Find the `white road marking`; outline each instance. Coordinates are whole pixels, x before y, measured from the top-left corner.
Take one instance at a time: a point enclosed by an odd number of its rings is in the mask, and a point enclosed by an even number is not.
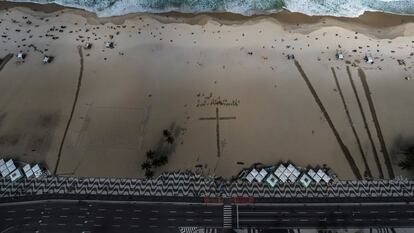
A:
[[[193,211],[186,211],[185,213],[189,214],[193,214],[195,212]]]
[[[407,213],[414,213],[414,211],[410,210],[406,210]]]
[[[134,217],[130,218],[134,220],[139,220],[141,218]]]
[[[319,211],[315,213],[319,214],[325,214],[325,212],[323,211]]]
[[[58,216],[61,218],[67,218],[67,216]]]
[[[212,219],[204,219],[204,221],[212,221]]]
[[[300,219],[301,222],[306,222],[310,220],[307,219]]]
[[[159,219],[157,218],[149,218],[149,220],[155,221]]]
[[[150,228],[156,228],[160,226],[154,225],[150,225]]]
[[[89,210],[86,208],[80,208],[80,210],[85,211]]]
[[[45,216],[42,216],[42,218],[49,218],[51,217],[47,215],[43,215]]]
[[[390,218],[390,221],[398,221],[400,219],[394,218]]]
[[[83,224],[74,224],[77,226],[83,226]]]
[[[34,209],[25,209],[26,212],[30,212],[34,211]]]
[[[139,210],[135,209],[134,212],[141,212],[141,210]]]
[[[123,210],[121,209],[116,209],[116,212],[123,212]]]
[[[169,221],[175,221],[177,219],[166,219]]]
[[[17,211],[13,210],[10,210],[6,212],[10,213],[15,213]]]
[[[287,222],[291,221],[289,220],[291,219],[282,219],[282,221]]]
[[[98,224],[94,224],[93,226],[100,227],[102,225]]]
[[[207,214],[211,214],[213,212],[209,211],[204,211],[203,213]]]
[[[342,214],[344,212],[340,211],[335,211],[332,213],[337,214]]]
[[[33,217],[27,216],[25,217],[23,218],[25,219],[31,219]]]
[[[12,218],[6,218],[5,221],[12,221],[14,219]]]
[[[336,221],[344,221],[344,219],[336,219]]]
[[[411,221],[414,221],[414,218],[410,218],[407,220]]]
[[[388,213],[396,213],[398,211],[388,211]]]
[[[49,224],[45,223],[42,223],[39,225],[43,226],[47,226]]]
[[[43,208],[46,210],[52,210],[52,208]]]
[[[85,216],[78,216],[78,218],[85,218]]]
[[[194,221],[194,219],[186,219],[186,221]]]
[[[176,211],[167,211],[170,213],[176,213]]]
[[[66,224],[64,223],[59,223],[56,225],[61,226],[66,226]]]
[[[103,219],[105,217],[101,216],[97,216],[94,218],[99,219]]]
[[[100,208],[100,209],[97,210],[99,211],[106,211],[106,209],[104,209]]]

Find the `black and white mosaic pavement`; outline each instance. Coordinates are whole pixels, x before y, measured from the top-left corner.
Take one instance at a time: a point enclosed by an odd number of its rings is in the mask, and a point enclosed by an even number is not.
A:
[[[306,188],[297,183],[286,183],[273,188],[265,183],[251,183],[239,180],[233,182],[187,173],[180,173],[165,173],[156,178],[150,180],[140,179],[93,178],[55,177],[46,177],[39,179],[24,179],[14,182],[4,179],[0,179],[0,202],[12,199],[64,197],[69,198],[119,199],[138,200],[145,198],[175,198],[191,198],[195,199],[216,198],[253,197],[255,201],[268,200],[281,201],[285,202],[302,200],[311,201],[347,199],[355,200],[360,199],[373,201],[394,198],[410,200],[414,197],[414,181],[407,180],[347,181],[339,181],[329,184],[314,184]]]

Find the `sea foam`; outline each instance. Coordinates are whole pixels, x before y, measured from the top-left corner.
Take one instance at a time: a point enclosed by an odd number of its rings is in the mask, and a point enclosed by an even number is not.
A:
[[[293,12],[298,12],[309,15],[324,15],[335,16],[356,17],[362,14],[366,11],[378,11],[396,14],[414,15],[414,0],[30,0],[9,0],[15,2],[31,2],[44,4],[49,3],[54,3],[62,5],[84,9],[88,11],[94,12],[100,17],[116,16],[139,12],[154,13],[169,12],[196,13],[229,12],[245,15],[266,14],[277,12],[286,9]]]

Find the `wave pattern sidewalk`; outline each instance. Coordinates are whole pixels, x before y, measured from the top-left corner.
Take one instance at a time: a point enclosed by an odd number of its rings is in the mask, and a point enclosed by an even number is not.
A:
[[[251,183],[239,180],[231,183],[189,173],[165,173],[160,176],[151,180],[103,178],[46,177],[41,179],[26,179],[13,183],[5,179],[0,179],[0,201],[18,200],[27,198],[34,199],[50,198],[51,197],[75,199],[89,198],[100,199],[115,199],[142,200],[142,198],[173,198],[177,197],[186,198],[201,198],[210,197],[215,198],[254,197],[257,202],[271,199],[275,201],[297,201],[302,199],[308,201],[317,201],[323,199],[325,201],[342,199],[363,200],[371,200],[371,201],[396,198],[400,200],[410,201],[414,196],[414,181],[400,180],[356,181],[341,181],[326,185],[318,184],[305,188],[298,184],[287,183],[273,188],[264,183]]]

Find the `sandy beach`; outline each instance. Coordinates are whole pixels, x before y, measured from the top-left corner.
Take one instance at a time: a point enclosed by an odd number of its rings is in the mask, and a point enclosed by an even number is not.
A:
[[[397,167],[402,157],[399,151],[414,140],[414,17],[367,13],[359,18],[312,17],[286,12],[268,16],[248,17],[226,14],[195,15],[177,14],[133,14],[122,17],[96,18],[93,14],[78,10],[47,5],[35,7],[31,4],[11,4],[2,2],[0,16],[0,154],[29,162],[40,162],[59,175],[103,177],[143,177],[142,163],[146,158],[146,151],[169,148],[169,163],[155,170],[156,174],[166,171],[185,170],[201,170],[204,174],[228,177],[236,175],[242,169],[257,163],[269,165],[288,160],[302,167],[327,164],[342,179],[362,178],[369,173],[374,178],[388,178],[396,176],[413,176]],[[167,145],[163,138],[163,129],[171,131],[175,139],[173,144]],[[27,56],[24,62],[19,62],[14,55],[23,51]],[[54,56],[51,64],[42,64],[43,55]],[[363,60],[365,55],[371,55],[375,64],[368,64]],[[336,60],[335,55],[338,50],[343,52],[345,60]],[[112,42],[115,48],[105,48],[105,42]],[[82,48],[88,42],[92,43],[92,49]],[[295,59],[288,59],[286,55],[294,55]]]

